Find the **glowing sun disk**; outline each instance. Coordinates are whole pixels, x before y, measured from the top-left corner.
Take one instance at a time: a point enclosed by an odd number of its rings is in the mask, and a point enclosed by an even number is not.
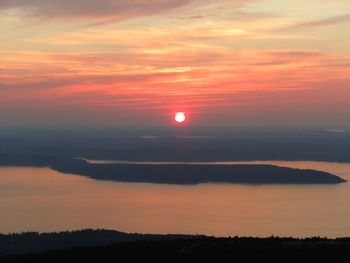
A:
[[[184,113],[183,112],[179,112],[175,114],[175,121],[179,123],[181,123],[185,121],[186,117]]]

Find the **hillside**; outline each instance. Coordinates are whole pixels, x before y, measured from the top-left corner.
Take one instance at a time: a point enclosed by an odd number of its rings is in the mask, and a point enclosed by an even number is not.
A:
[[[300,239],[272,237],[268,238],[241,238],[237,237],[229,238],[197,237],[167,240],[140,241],[93,247],[82,247],[31,254],[8,256],[0,257],[1,263],[20,262],[105,262],[213,262],[283,262],[287,263],[298,262],[318,262],[330,262],[334,263],[350,261],[350,238],[329,239],[319,238]]]

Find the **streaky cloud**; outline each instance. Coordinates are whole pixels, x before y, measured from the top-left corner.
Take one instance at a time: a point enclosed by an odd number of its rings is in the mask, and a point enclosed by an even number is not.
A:
[[[289,30],[300,30],[304,29],[315,28],[332,25],[345,22],[350,21],[350,13],[348,14],[330,17],[322,19],[309,21],[305,22],[297,23],[293,25],[287,26],[279,29],[280,31]]]
[[[118,21],[140,16],[146,16],[160,13],[166,10],[182,6],[187,4],[194,0],[191,0],[120,0],[85,0],[85,2],[65,0],[2,0],[0,3],[0,10],[17,9],[29,16],[33,16],[39,18],[66,18],[82,20],[91,19],[95,20]]]

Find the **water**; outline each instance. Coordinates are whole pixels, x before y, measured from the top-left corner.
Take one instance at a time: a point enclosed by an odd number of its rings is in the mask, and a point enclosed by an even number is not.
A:
[[[101,228],[116,229],[128,232],[155,233],[195,233],[222,236],[267,236],[274,235],[299,237],[312,236],[326,236],[331,237],[350,236],[350,182],[334,185],[264,185],[260,186],[227,184],[205,184],[190,186],[132,183],[124,183],[105,181],[99,181],[76,175],[59,173],[48,168],[16,167],[0,167],[0,233],[28,231],[54,231],[73,230],[85,228]],[[314,162],[257,161],[259,162],[230,162],[234,163],[259,163],[300,168],[308,168],[331,172],[350,181],[350,164]]]

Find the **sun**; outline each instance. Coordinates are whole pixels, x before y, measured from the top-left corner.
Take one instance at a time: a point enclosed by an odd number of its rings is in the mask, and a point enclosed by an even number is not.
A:
[[[186,120],[186,116],[185,115],[183,112],[177,112],[175,115],[175,121],[179,123],[181,123],[185,121]]]

